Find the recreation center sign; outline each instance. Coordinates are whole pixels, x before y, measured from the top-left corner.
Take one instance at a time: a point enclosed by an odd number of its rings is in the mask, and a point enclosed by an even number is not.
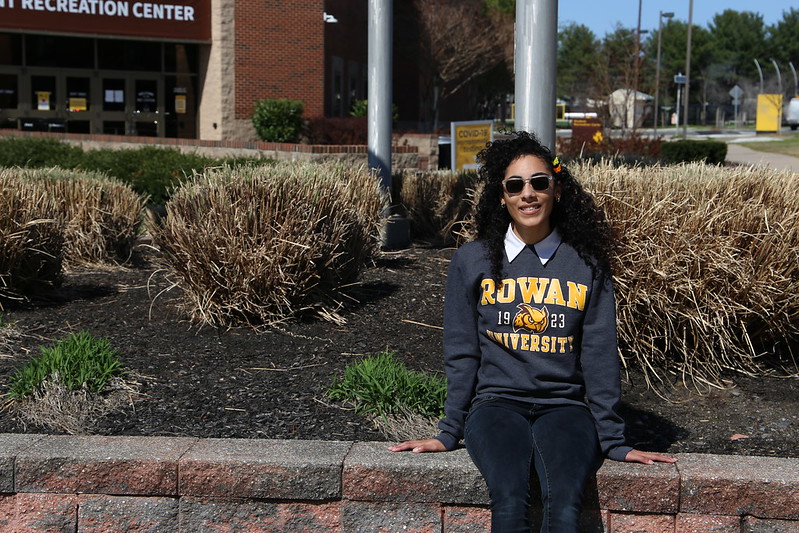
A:
[[[211,40],[210,23],[210,0],[151,0],[147,1],[137,0],[0,0],[0,28],[13,30],[38,31],[79,34],[124,36],[140,38],[153,38],[180,41],[192,41],[207,42]]]

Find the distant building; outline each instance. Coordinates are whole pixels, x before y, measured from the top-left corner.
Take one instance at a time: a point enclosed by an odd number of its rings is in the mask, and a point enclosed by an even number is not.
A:
[[[653,97],[640,91],[634,91],[630,89],[619,89],[610,94],[608,105],[608,109],[610,116],[611,126],[624,129],[640,128],[644,125],[645,121],[651,114]]]
[[[254,0],[0,0],[0,127],[84,133],[209,139],[253,139],[251,117],[255,102],[264,98],[286,98],[304,101],[306,118],[347,116],[353,100],[367,98],[367,0],[294,0],[290,2]]]

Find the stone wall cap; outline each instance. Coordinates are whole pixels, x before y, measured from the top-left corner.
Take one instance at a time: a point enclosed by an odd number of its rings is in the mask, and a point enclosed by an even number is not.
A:
[[[40,440],[48,436],[41,434],[26,434],[0,433],[0,457],[6,457],[13,456],[28,449]]]
[[[112,460],[177,461],[198,439],[191,437],[148,437],[144,438],[135,436],[93,436],[54,435],[41,438],[18,454],[19,458],[35,457],[64,458],[95,461]]]
[[[341,465],[353,442],[342,441],[298,440],[238,439],[209,438],[197,440],[182,458],[183,462],[192,461],[226,461],[271,464],[295,467],[305,465]]]
[[[678,460],[675,464],[683,478],[695,477],[781,483],[799,485],[799,458],[788,458],[757,456],[720,455],[706,454],[693,454],[687,453],[678,455]]]
[[[416,468],[464,468],[468,470],[477,470],[470,458],[465,448],[458,449],[446,452],[428,453],[414,453],[410,451],[398,452],[392,452],[387,449],[393,443],[381,442],[359,442],[354,444],[345,462],[345,467],[352,465],[389,467],[402,468],[410,465]]]

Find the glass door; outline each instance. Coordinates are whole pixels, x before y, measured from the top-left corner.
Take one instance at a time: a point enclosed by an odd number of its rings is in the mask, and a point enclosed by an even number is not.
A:
[[[88,77],[68,77],[66,79],[66,107],[68,118],[66,125],[68,133],[91,133],[91,118],[90,114],[91,102],[91,79]]]
[[[41,75],[31,75],[30,82],[32,109],[29,117],[23,118],[20,127],[24,130],[64,132],[66,122],[63,116],[63,109],[59,105],[58,79],[56,75],[39,74]]]
[[[17,74],[5,73],[0,73],[0,128],[17,129],[17,123],[16,116],[19,103],[18,86],[18,78]]]
[[[160,120],[163,113],[163,103],[159,101],[161,93],[159,89],[159,80],[156,78],[143,78],[138,76],[133,81],[133,113],[132,118],[134,135],[145,136],[163,136],[164,125],[162,120]]]
[[[116,78],[104,78],[102,81],[102,133],[113,135],[127,135],[129,130],[126,114],[126,80],[123,76]]]

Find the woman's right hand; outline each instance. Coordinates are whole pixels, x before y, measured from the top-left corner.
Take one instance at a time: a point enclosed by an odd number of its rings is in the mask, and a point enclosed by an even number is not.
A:
[[[410,450],[415,453],[432,452],[440,452],[447,451],[443,443],[437,439],[431,437],[430,439],[405,441],[388,448],[389,451],[397,452]]]

